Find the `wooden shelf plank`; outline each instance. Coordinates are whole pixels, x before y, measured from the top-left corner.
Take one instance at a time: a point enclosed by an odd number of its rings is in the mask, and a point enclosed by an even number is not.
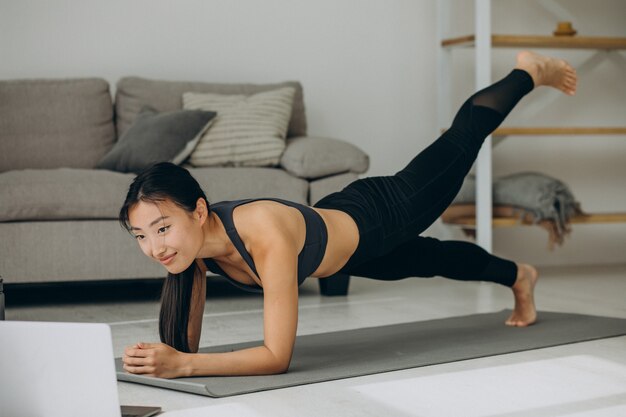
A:
[[[466,35],[466,36],[444,39],[440,42],[442,47],[452,47],[456,46],[459,47],[463,47],[474,46],[475,40],[475,35]]]
[[[615,135],[626,134],[626,127],[503,127],[495,130],[493,135],[497,136],[518,135]]]
[[[587,216],[576,216],[571,218],[570,220],[572,224],[588,224],[611,223],[626,223],[626,213],[594,213]],[[524,221],[521,219],[513,217],[495,217],[492,221],[492,227],[512,227],[517,226],[532,225],[532,223]],[[444,223],[453,225],[457,225],[472,228],[476,226],[475,217],[458,217],[450,220],[444,220]]]
[[[604,49],[608,50],[617,49],[626,49],[626,38],[610,37],[558,36],[515,35],[492,35],[492,47],[499,47],[522,48],[560,48],[583,49]],[[455,38],[445,39],[441,42],[443,47],[464,46],[474,46],[475,40],[474,34]]]

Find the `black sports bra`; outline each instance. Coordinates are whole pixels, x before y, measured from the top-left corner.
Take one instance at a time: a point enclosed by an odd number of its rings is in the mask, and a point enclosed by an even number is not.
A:
[[[257,198],[218,202],[211,205],[210,209],[216,213],[223,223],[229,237],[242,257],[250,267],[257,277],[259,276],[252,258],[246,249],[234,225],[232,214],[235,207],[254,201],[263,200],[270,200],[279,202],[298,209],[304,216],[306,227],[306,236],[304,246],[298,256],[298,285],[301,285],[303,281],[315,271],[323,259],[327,243],[327,228],[322,218],[316,211],[309,207],[301,204],[277,198]],[[257,285],[249,285],[241,283],[228,276],[212,258],[204,258],[205,264],[210,271],[226,278],[234,285],[247,291],[262,293],[264,289]]]

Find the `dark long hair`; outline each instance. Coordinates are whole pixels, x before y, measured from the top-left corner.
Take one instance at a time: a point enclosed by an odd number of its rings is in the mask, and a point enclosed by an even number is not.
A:
[[[123,205],[119,213],[119,221],[122,227],[130,233],[129,210],[140,201],[157,203],[169,200],[191,214],[195,209],[198,198],[203,198],[210,208],[207,197],[197,182],[186,169],[169,162],[162,162],[153,165],[139,173],[132,182]],[[165,343],[180,351],[190,352],[187,332],[194,279],[194,275],[199,269],[194,261],[186,270],[179,274],[168,273],[163,285],[161,296],[161,306],[159,318],[159,331],[161,342]]]

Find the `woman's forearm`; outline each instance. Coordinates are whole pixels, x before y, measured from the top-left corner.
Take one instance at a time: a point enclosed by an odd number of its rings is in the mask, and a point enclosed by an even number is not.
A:
[[[221,353],[202,353],[186,354],[184,360],[184,374],[187,376],[207,376],[266,375],[282,373],[286,372],[290,363],[281,362],[265,345],[236,351]]]

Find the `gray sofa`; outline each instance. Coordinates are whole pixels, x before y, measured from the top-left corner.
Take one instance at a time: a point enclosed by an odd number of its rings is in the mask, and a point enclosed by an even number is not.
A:
[[[166,272],[162,267],[142,254],[134,240],[118,225],[117,214],[133,175],[94,168],[101,157],[111,149],[115,142],[131,125],[142,107],[147,104],[160,111],[182,109],[181,93],[189,91],[235,94],[251,94],[287,85],[295,87],[297,91],[288,131],[287,145],[278,167],[249,168],[233,167],[189,168],[206,192],[210,202],[243,198],[277,197],[311,205],[327,194],[339,190],[369,169],[369,157],[356,147],[340,140],[308,136],[302,88],[299,82],[260,85],[246,84],[219,84],[154,80],[127,76],[117,82],[114,102],[107,80],[95,78],[73,79],[12,80],[0,81],[0,272],[6,284],[163,278]],[[337,282],[344,279],[343,287],[347,286],[347,277],[338,277]]]

